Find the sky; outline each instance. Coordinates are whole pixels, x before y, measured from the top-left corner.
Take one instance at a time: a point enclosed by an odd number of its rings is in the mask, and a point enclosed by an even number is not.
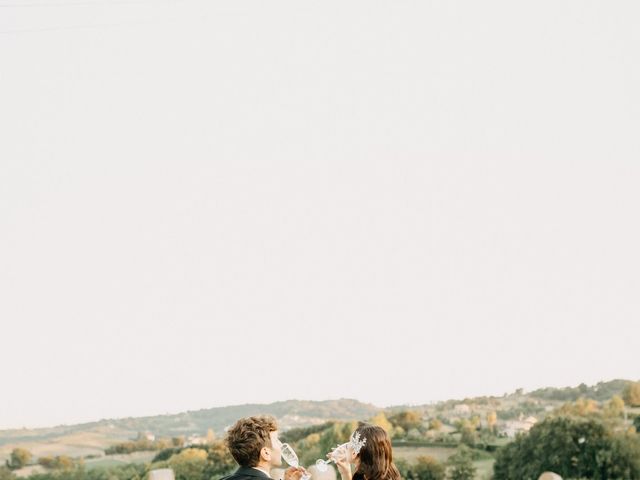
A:
[[[381,407],[602,381],[617,378],[640,379],[640,248],[640,88],[640,6],[637,2],[573,1],[378,1],[0,0],[0,428],[32,427],[291,399],[355,398]]]

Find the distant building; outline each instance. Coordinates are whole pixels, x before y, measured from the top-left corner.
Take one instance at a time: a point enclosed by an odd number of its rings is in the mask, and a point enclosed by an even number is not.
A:
[[[192,434],[186,438],[185,443],[186,446],[197,445],[205,445],[208,443],[206,437],[203,437],[196,434]]]
[[[470,406],[466,404],[459,404],[454,407],[453,411],[453,415],[458,416],[468,416],[471,414],[472,410]]]
[[[508,437],[509,438],[513,438],[520,433],[525,433],[529,431],[538,421],[535,417],[531,416],[525,418],[521,414],[519,420],[512,420],[505,422],[499,430],[499,433]]]

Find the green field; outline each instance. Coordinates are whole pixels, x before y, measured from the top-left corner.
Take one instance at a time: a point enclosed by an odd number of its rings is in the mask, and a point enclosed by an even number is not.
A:
[[[93,431],[81,432],[72,432],[45,439],[44,440],[37,437],[31,438],[12,444],[8,442],[0,446],[0,462],[4,463],[10,456],[12,449],[16,447],[24,448],[28,450],[36,457],[64,455],[74,458],[84,457],[90,455],[103,455],[105,448],[115,443],[126,440],[135,435],[135,432],[123,431],[114,429],[104,430],[97,429]]]
[[[91,459],[86,459],[84,463],[87,469],[90,469],[104,467],[109,467],[133,463],[137,464],[150,463],[157,452],[134,452],[133,454],[121,455],[103,456],[99,458]],[[37,465],[33,465],[20,469],[15,472],[17,476],[22,478],[27,477],[32,474],[41,473],[45,472],[45,469]]]
[[[157,453],[158,452],[133,452],[135,453],[124,455],[110,455],[95,459],[89,459],[84,461],[87,468],[108,467],[118,465],[123,465],[133,463],[137,464],[150,463]]]
[[[418,457],[423,456],[430,456],[441,462],[445,461],[456,452],[456,448],[446,447],[393,447],[393,451],[394,457],[406,460],[411,463],[415,462]]]
[[[403,459],[413,463],[419,456],[429,456],[434,458],[440,462],[446,462],[447,459],[456,452],[456,448],[446,447],[393,447],[394,458]],[[488,480],[492,477],[494,460],[490,459],[483,459],[475,461],[474,465],[477,469],[476,480]]]
[[[485,460],[481,460],[474,462],[474,465],[477,469],[476,476],[476,480],[488,480],[492,477],[493,469],[494,459],[487,459]]]

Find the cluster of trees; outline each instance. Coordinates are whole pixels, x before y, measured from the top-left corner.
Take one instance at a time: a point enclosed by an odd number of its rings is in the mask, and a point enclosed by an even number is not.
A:
[[[600,382],[593,386],[588,386],[583,383],[576,387],[554,388],[550,387],[536,390],[530,393],[529,396],[545,400],[551,400],[567,402],[572,402],[582,398],[587,398],[602,402],[606,401],[615,395],[622,396],[627,404],[633,406],[634,404],[629,398],[625,398],[632,389],[637,397],[638,403],[634,405],[640,406],[640,383],[623,380],[614,380],[607,382]]]
[[[527,479],[535,480],[543,471],[553,471],[564,478],[621,479],[640,478],[640,439],[634,431],[618,431],[609,424],[596,416],[559,416],[548,418],[532,428],[528,434],[519,436],[516,440],[498,451],[494,468],[494,480]]]
[[[640,403],[640,383],[624,382],[624,387],[614,381],[600,386],[599,390],[616,387],[621,396],[614,393],[606,402],[580,396],[574,401],[565,403],[544,420],[533,427],[528,434],[522,435],[498,451],[494,468],[494,480],[503,480],[515,478],[536,480],[543,471],[552,471],[566,478],[615,479],[640,478],[640,417],[634,418],[632,423],[628,422],[625,404],[633,406]],[[578,390],[583,391],[589,387],[579,386]]]
[[[368,421],[385,429],[392,439],[406,441],[424,441],[428,438],[432,441],[444,441],[451,442],[452,439],[440,434],[443,424],[441,420],[437,418],[425,419],[420,412],[412,410],[403,410],[392,414],[387,418],[384,412],[380,412]]]
[[[70,470],[83,463],[83,459],[77,459],[64,455],[58,456],[45,456],[37,458],[37,464],[50,470]],[[29,465],[34,464],[33,459],[34,458],[31,452],[23,448],[14,448],[11,453],[10,458],[6,463],[5,468],[10,471],[17,470]]]
[[[318,425],[314,425],[309,427],[303,427],[291,429],[284,432],[280,435],[281,440],[288,443],[292,444],[300,441],[312,434],[318,434],[323,432],[327,429],[334,426],[337,422],[333,421],[329,421]]]
[[[14,480],[17,478],[16,477],[8,466],[0,466],[0,480]]]
[[[443,427],[443,422],[437,418],[432,418],[428,422],[424,422],[418,427],[413,428],[406,437],[402,437],[394,436],[394,439],[419,440],[417,439],[427,440],[427,444],[434,442],[449,445],[463,444],[469,447],[476,448],[487,449],[496,443],[498,415],[496,411],[489,411],[483,419],[479,415],[475,415],[468,418],[461,418],[454,422],[455,431],[456,435],[440,433]]]
[[[83,462],[66,457],[44,457],[39,460],[46,460],[39,463],[47,468],[47,472],[29,475],[28,480],[144,480],[150,470],[162,468],[170,468],[174,471],[176,480],[203,480],[218,479],[232,472],[237,466],[225,445],[222,441],[214,441],[207,445],[191,447],[173,447],[160,451],[150,464],[131,464],[108,467],[99,467],[88,469]],[[11,469],[3,466],[0,470],[0,480],[17,480]]]
[[[419,412],[411,410],[405,410],[394,414],[389,417],[389,421],[396,430],[396,434],[404,432],[409,432],[414,429],[418,430],[424,427],[422,415]],[[377,417],[378,418],[385,415],[379,412],[378,416],[373,418],[374,423]]]
[[[158,453],[150,465],[148,469],[169,468],[173,469],[176,480],[200,480],[217,479],[230,473],[238,467],[223,441],[215,440],[204,446],[198,446],[166,449]]]
[[[475,415],[466,418],[460,418],[453,423],[456,431],[449,433],[443,432],[444,422],[440,417],[424,418],[416,411],[402,411],[390,416],[387,421],[390,426],[387,430],[394,440],[412,442],[420,442],[426,445],[435,443],[450,446],[461,444],[474,448],[487,449],[495,449],[498,433],[498,414],[496,410],[489,410],[483,416]],[[384,427],[385,415],[381,413],[369,421]],[[487,406],[493,406],[494,402],[487,401]],[[500,414],[502,418],[502,410]]]
[[[50,456],[40,457],[38,460],[38,464],[48,469],[59,470],[69,470],[74,468],[78,465],[82,465],[82,460],[77,460],[65,455],[59,456]]]
[[[185,443],[185,437],[181,436],[170,438],[162,438],[155,440],[150,440],[140,433],[135,440],[128,441],[115,444],[105,449],[105,455],[124,454],[128,454],[140,451],[156,451],[170,448],[183,447]]]
[[[143,480],[148,472],[147,468],[141,464],[130,464],[107,467],[98,467],[91,469],[87,469],[82,463],[77,463],[72,468],[50,471],[43,473],[30,475],[27,480]],[[16,480],[14,479],[5,479],[8,480]]]
[[[461,419],[455,423],[457,430],[460,434],[460,440],[462,444],[472,447],[476,445],[479,441],[481,426],[481,422],[479,416],[475,416],[469,419]]]
[[[477,453],[465,446],[461,446],[454,455],[448,458],[446,462],[440,462],[435,458],[428,456],[420,456],[413,464],[403,460],[396,461],[396,465],[400,471],[402,478],[406,480],[471,480],[475,477],[476,469],[473,463],[474,457]]]
[[[14,470],[22,468],[30,463],[33,457],[30,451],[23,448],[16,448],[11,451],[10,458],[6,463],[6,467],[10,470]]]
[[[602,419],[607,418],[614,420],[618,420],[624,416],[625,408],[625,403],[621,397],[617,396],[613,396],[610,400],[602,405],[594,400],[585,398],[580,398],[574,402],[568,402],[557,408],[554,412],[554,416],[597,417]]]
[[[632,407],[640,407],[640,382],[633,382],[628,384],[623,391],[622,396],[626,404]]]

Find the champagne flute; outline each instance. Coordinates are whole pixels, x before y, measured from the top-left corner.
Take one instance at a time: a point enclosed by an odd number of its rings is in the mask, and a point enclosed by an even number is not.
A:
[[[299,460],[297,455],[293,449],[289,444],[285,443],[281,447],[282,457],[286,462],[286,463],[293,467],[298,468],[299,466]],[[300,480],[310,480],[311,476],[307,474],[303,474]]]
[[[347,443],[344,444],[339,445],[331,452],[328,460],[322,459],[318,459],[316,462],[316,468],[321,472],[327,472],[328,466],[331,462],[336,462],[340,457],[345,456]]]

